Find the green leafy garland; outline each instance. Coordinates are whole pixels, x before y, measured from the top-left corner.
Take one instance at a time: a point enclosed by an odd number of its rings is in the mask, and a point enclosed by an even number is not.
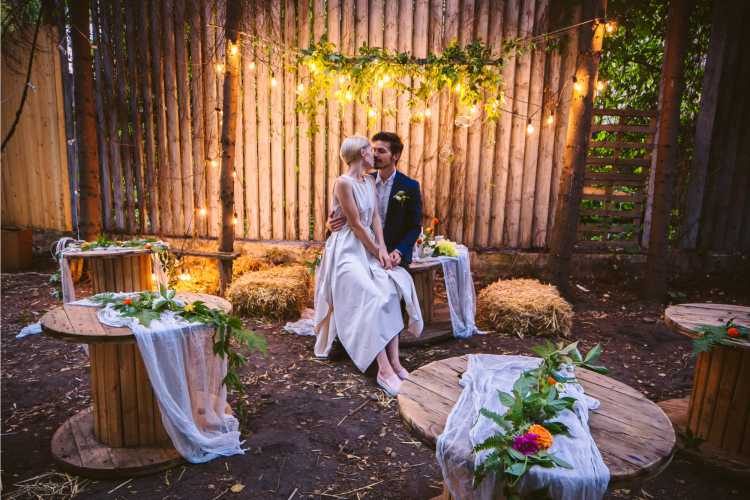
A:
[[[162,287],[158,292],[142,292],[118,298],[111,293],[104,293],[93,296],[91,300],[103,305],[113,304],[113,308],[124,316],[134,318],[145,327],[149,327],[150,323],[167,311],[175,312],[188,321],[200,323],[215,327],[213,353],[228,360],[227,373],[222,382],[229,388],[240,390],[242,386],[237,370],[246,363],[246,358],[232,348],[232,339],[245,346],[251,351],[266,351],[267,344],[263,337],[244,328],[239,318],[228,314],[220,309],[208,307],[203,301],[196,301],[182,305],[174,299],[177,292]]]
[[[323,105],[329,97],[333,97],[343,104],[354,102],[366,104],[371,90],[393,89],[398,94],[409,93],[408,104],[410,109],[420,106],[425,107],[432,96],[444,89],[452,89],[469,117],[478,116],[481,102],[487,119],[492,120],[499,118],[503,101],[503,56],[513,52],[519,55],[534,48],[535,44],[529,40],[515,39],[506,41],[500,51],[501,57],[494,57],[489,46],[477,41],[463,47],[454,41],[440,54],[430,54],[425,58],[418,58],[408,53],[363,45],[355,55],[349,56],[335,51],[336,47],[324,37],[317,43],[303,50],[297,62],[306,66],[309,74],[308,85],[298,85],[297,110],[307,114],[312,128],[317,108]],[[412,121],[422,121],[425,117],[425,110],[412,114]],[[377,115],[375,110],[369,110],[368,116],[373,121]],[[394,115],[397,109],[384,109],[385,114]]]
[[[693,354],[697,354],[710,351],[716,345],[724,345],[729,346],[736,345],[736,341],[742,339],[747,341],[750,337],[750,329],[736,324],[730,319],[724,325],[718,326],[711,326],[707,325],[701,326],[698,330],[699,336],[693,340]]]
[[[502,415],[485,408],[480,409],[480,415],[490,419],[503,430],[490,437],[475,447],[474,452],[490,450],[485,459],[474,471],[474,483],[477,487],[489,473],[495,472],[504,474],[505,495],[510,499],[521,498],[516,488],[519,480],[532,466],[573,468],[567,462],[547,451],[552,445],[554,434],[568,434],[568,428],[562,423],[552,421],[560,411],[572,409],[576,399],[570,397],[561,397],[560,393],[564,388],[562,384],[576,382],[575,378],[564,377],[559,373],[564,364],[581,367],[600,373],[606,373],[608,369],[596,363],[603,350],[598,343],[585,356],[578,350],[578,341],[565,346],[548,343],[531,349],[543,359],[538,368],[523,372],[514,384],[512,394],[498,391],[500,401],[508,410]]]

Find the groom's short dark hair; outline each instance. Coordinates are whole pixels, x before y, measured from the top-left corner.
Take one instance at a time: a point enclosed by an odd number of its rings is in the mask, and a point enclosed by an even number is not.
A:
[[[396,155],[400,158],[404,145],[400,138],[396,133],[382,131],[377,133],[372,137],[372,141],[381,141],[389,143],[389,148],[392,155]]]

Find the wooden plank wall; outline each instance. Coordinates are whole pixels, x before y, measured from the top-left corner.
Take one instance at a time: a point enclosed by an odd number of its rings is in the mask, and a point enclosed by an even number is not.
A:
[[[310,119],[294,110],[297,86],[305,81],[307,69],[293,65],[293,51],[325,36],[343,52],[352,53],[364,43],[421,55],[440,51],[454,39],[465,45],[477,39],[489,44],[498,56],[503,39],[536,35],[579,22],[579,9],[561,0],[286,0],[282,2],[250,1],[242,32],[272,43],[272,48],[243,37],[241,98],[235,178],[237,238],[279,240],[322,240],[333,182],[343,169],[337,153],[341,139],[350,134],[370,135],[382,129],[398,132],[406,146],[399,168],[422,184],[425,220],[441,218],[441,232],[472,247],[540,248],[545,247],[557,192],[557,162],[561,156],[565,114],[571,89],[576,45],[574,35],[564,37],[557,48],[544,47],[509,60],[503,72],[506,92],[501,120],[490,122],[459,107],[451,91],[435,97],[424,109],[409,111],[406,97],[387,89],[374,89],[366,105],[342,104],[333,100],[320,108],[313,120],[319,131],[309,136]],[[107,231],[129,233],[142,231],[177,236],[218,236],[218,167],[221,118],[223,0],[176,0],[133,3],[98,1],[94,20],[98,46],[95,72],[101,79],[99,91],[105,224]],[[133,35],[111,40],[113,33],[134,22],[138,24]],[[535,132],[526,133],[529,114]],[[152,16],[144,22],[144,3]]]
[[[59,40],[56,27],[44,26],[40,30],[30,81],[31,86],[17,129],[2,154],[2,225],[18,226],[65,231],[71,230],[71,197],[67,162],[60,52],[58,48]],[[6,135],[15,117],[24,87],[31,43],[15,43],[4,38],[2,57],[1,89],[2,93],[2,138]],[[27,36],[30,42],[34,31]]]

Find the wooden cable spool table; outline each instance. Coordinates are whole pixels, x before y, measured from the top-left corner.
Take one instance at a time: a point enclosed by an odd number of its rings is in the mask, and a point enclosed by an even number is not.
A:
[[[400,344],[406,347],[426,344],[445,339],[451,337],[453,333],[447,306],[436,308],[434,302],[434,287],[437,270],[442,268],[442,264],[436,260],[420,261],[411,263],[408,270],[412,277],[419,302],[424,324],[423,333],[417,338],[405,330],[400,336]]]
[[[66,304],[47,312],[41,319],[42,331],[49,336],[69,342],[88,344],[90,360],[90,382],[93,405],[66,421],[55,433],[52,440],[52,453],[56,461],[64,468],[78,474],[95,477],[128,477],[152,473],[178,464],[183,460],[173,447],[162,424],[160,411],[132,331],[124,327],[117,328],[104,325],[97,319],[97,307]],[[222,298],[204,294],[190,293],[178,293],[176,297],[186,302],[201,300],[211,307],[231,312],[231,304]]]
[[[685,427],[696,437],[701,439],[713,452],[726,453],[730,459],[738,456],[746,467],[750,462],[750,340],[736,340],[726,337],[730,345],[719,344],[712,347],[710,351],[699,353],[695,367],[692,392],[689,398],[667,401],[659,405],[671,409],[670,415],[678,428]],[[730,318],[738,325],[750,328],[750,307],[722,304],[695,303],[675,305],[667,308],[664,315],[665,322],[672,330],[695,339],[701,326],[723,326]]]
[[[636,390],[611,378],[583,369],[576,369],[576,376],[587,394],[601,401],[600,408],[591,412],[589,424],[592,435],[611,474],[610,485],[615,487],[636,484],[658,475],[671,461],[676,438],[672,424],[660,408]],[[432,362],[412,372],[407,380],[403,382],[398,398],[399,412],[406,423],[419,438],[434,448],[438,436],[443,432],[447,418],[462,392],[459,381],[467,366],[467,356],[460,356]],[[450,497],[444,492],[444,498]]]
[[[86,262],[92,282],[93,293],[114,292],[146,291],[155,289],[152,263],[151,250],[144,248],[135,248],[115,252],[103,250],[92,250],[65,254],[64,258],[68,259],[71,263],[80,258]]]

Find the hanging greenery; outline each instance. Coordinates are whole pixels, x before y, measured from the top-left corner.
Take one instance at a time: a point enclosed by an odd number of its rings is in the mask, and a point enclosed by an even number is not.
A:
[[[343,104],[354,102],[366,105],[372,90],[394,89],[397,94],[407,94],[409,110],[418,109],[412,113],[412,121],[422,121],[430,111],[425,110],[431,97],[445,89],[450,89],[456,97],[463,113],[470,118],[478,117],[483,110],[486,119],[493,120],[499,117],[504,99],[502,71],[504,58],[512,51],[517,55],[534,48],[534,43],[529,40],[514,39],[504,43],[499,57],[493,57],[491,48],[478,40],[462,48],[454,40],[441,54],[430,54],[425,58],[417,58],[408,53],[363,45],[355,55],[349,56],[336,52],[335,46],[324,37],[319,42],[302,51],[297,62],[308,68],[307,83],[301,83],[298,87],[297,110],[307,114],[314,128],[316,110],[323,106],[329,98],[334,98]],[[372,108],[367,110],[369,119],[374,120],[379,112]],[[383,110],[384,115],[395,115],[396,108]]]

